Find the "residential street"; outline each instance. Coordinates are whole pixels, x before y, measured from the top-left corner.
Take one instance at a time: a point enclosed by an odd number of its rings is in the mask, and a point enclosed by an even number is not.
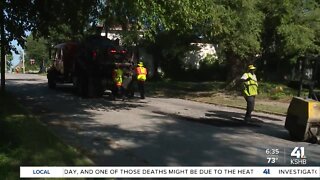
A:
[[[320,165],[320,145],[303,142],[295,142],[290,139],[289,134],[284,127],[285,117],[254,112],[253,116],[257,119],[257,123],[243,124],[244,110],[207,104],[172,98],[154,98],[148,97],[144,100],[136,99],[111,101],[108,96],[102,98],[86,99],[78,97],[72,93],[71,85],[58,85],[56,90],[50,90],[47,86],[47,80],[45,76],[21,74],[6,74],[7,90],[16,95],[19,101],[23,104],[45,124],[59,137],[66,143],[78,149],[90,158],[96,165],[111,166],[130,166],[134,165],[145,166],[194,166],[245,165],[249,166],[268,165],[290,165],[290,154],[294,147],[305,147],[305,154],[307,158],[307,165]],[[280,154],[276,156],[275,163],[268,164],[266,152],[267,148],[279,149]]]

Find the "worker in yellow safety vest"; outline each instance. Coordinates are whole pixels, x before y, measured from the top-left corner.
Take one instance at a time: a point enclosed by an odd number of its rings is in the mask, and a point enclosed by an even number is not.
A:
[[[113,96],[113,98],[117,97],[117,96],[121,98],[123,94],[123,85],[122,87],[123,79],[123,70],[118,66],[116,66],[116,67],[113,71],[112,75],[114,83],[114,88],[112,92]]]
[[[254,65],[249,65],[248,68],[248,72],[244,73],[241,78],[241,80],[243,83],[243,95],[247,103],[246,113],[245,116],[244,121],[246,122],[251,121],[251,114],[254,109],[255,103],[255,97],[258,93],[258,85],[257,78],[255,74],[256,67],[252,66]]]
[[[138,65],[135,70],[137,76],[138,90],[139,88],[140,97],[141,99],[145,99],[145,90],[144,88],[145,82],[147,78],[147,69],[144,67],[143,62],[140,61],[138,64]]]

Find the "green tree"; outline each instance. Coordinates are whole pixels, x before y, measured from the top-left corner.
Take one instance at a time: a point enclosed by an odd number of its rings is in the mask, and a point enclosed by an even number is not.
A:
[[[29,0],[21,1],[14,0],[10,1],[0,1],[0,18],[1,32],[0,30],[1,38],[1,90],[4,91],[5,89],[5,54],[10,51],[13,47],[8,43],[13,40],[17,40],[19,44],[23,44],[24,40],[26,36],[25,31],[30,30],[31,28],[30,19],[32,12],[30,8],[33,1]]]
[[[93,0],[89,1],[85,0],[74,1],[68,0],[70,1],[58,0],[54,1],[44,0],[35,0],[32,8],[36,15],[31,21],[34,22],[32,31],[35,37],[41,37],[48,38],[48,37],[52,40],[58,39],[59,40],[72,40],[79,39],[84,36],[85,32],[91,27],[91,23],[97,20],[98,15],[96,11],[99,4],[99,0]]]
[[[13,65],[12,60],[13,62],[13,58],[12,54],[7,54],[6,57],[6,65],[7,69],[5,70],[10,71]]]
[[[281,24],[277,29],[279,34],[282,38],[282,47],[283,54],[287,55],[296,54],[299,56],[304,56],[308,53],[318,53],[320,49],[319,42],[319,38],[315,38],[320,35],[320,11],[319,4],[315,0],[297,1],[299,0],[291,1],[285,0],[283,3],[284,8],[288,9],[286,13],[282,16],[281,20]]]
[[[220,56],[225,58],[225,63],[229,66],[228,79],[231,80],[237,76],[246,64],[250,63],[257,55],[261,53],[261,35],[264,16],[258,6],[258,2],[254,0],[239,0],[233,1],[229,0],[225,1],[213,0],[202,0],[194,1],[190,0],[178,1],[173,0],[163,1],[151,1],[141,0],[133,2],[129,5],[123,2],[114,0],[106,11],[111,9],[116,12],[110,12],[116,17],[114,22],[130,23],[132,30],[142,30],[144,37],[154,43],[154,49],[159,51],[166,50],[172,50],[166,54],[171,55],[176,53],[181,54],[175,50],[181,45],[186,47],[185,43],[189,43],[197,38],[201,37],[203,41],[210,42],[218,45],[221,53]],[[161,64],[165,67],[170,65],[159,62],[169,62],[171,66],[179,58],[169,57],[162,57],[165,61],[160,59],[161,52],[154,52],[154,56],[156,60],[156,64]],[[175,42],[170,45],[163,43],[161,39],[167,39],[172,38]],[[116,21],[118,17],[121,21]],[[189,48],[183,48],[186,50]],[[180,44],[179,41],[183,42]],[[185,41],[187,39],[190,41]],[[172,59],[172,61],[167,60]]]
[[[282,62],[294,62],[297,58],[312,54],[317,54],[319,50],[319,11],[319,0],[313,0],[285,0],[281,1],[273,0],[227,0],[223,1],[219,0],[165,0],[151,1],[147,0],[125,1],[118,0],[68,1],[59,0],[55,1],[41,0],[34,0],[14,1],[1,1],[2,13],[3,35],[1,39],[1,46],[10,49],[8,42],[14,39],[18,40],[19,44],[23,44],[26,30],[32,31],[34,38],[46,38],[48,49],[53,44],[68,40],[79,40],[88,34],[94,32],[93,27],[101,22],[107,27],[120,26],[127,32],[122,34],[128,45],[142,43],[140,36],[149,46],[160,48],[153,51],[157,59],[156,64],[166,67],[174,62],[179,65],[178,61],[183,51],[190,48],[186,45],[197,39],[217,45],[219,54],[228,68],[227,76],[229,81],[233,80],[247,64],[255,62],[257,55],[262,55],[263,61],[257,61],[260,66],[275,64],[280,68]],[[168,46],[162,39],[170,38],[174,41]]]
[[[102,10],[101,18],[108,27],[115,25],[121,25],[123,29],[128,32],[123,33],[123,37],[129,44],[142,44],[139,40],[139,35],[143,37],[143,44],[147,45],[153,54],[155,62],[155,70],[160,66],[165,68],[174,64],[179,65],[179,58],[184,50],[187,50],[190,42],[197,36],[204,36],[205,32],[201,29],[206,26],[207,22],[210,18],[210,11],[214,6],[210,0],[200,0],[196,1],[190,0],[178,1],[174,0],[160,1],[149,1],[145,0],[131,1],[110,0]],[[166,38],[172,40],[172,42],[165,42]],[[157,77],[157,71],[155,71],[155,77]]]
[[[45,65],[48,64],[49,58],[48,52],[49,52],[48,46],[48,42],[43,38],[34,39],[32,35],[29,35],[25,44],[26,47],[25,52],[25,61],[26,71],[29,70],[38,70],[41,65]],[[30,61],[31,59],[35,60],[35,63],[33,64],[32,65]]]
[[[23,1],[15,0],[9,1],[0,1],[0,16],[1,32],[0,30],[1,38],[1,67],[5,66],[4,56],[6,52],[15,47],[10,46],[10,42],[13,40],[17,40],[18,44],[24,47],[27,31],[32,31],[35,35],[35,37],[43,37],[47,38],[51,35],[50,31],[52,31],[56,34],[63,34],[71,39],[80,37],[89,25],[89,21],[97,17],[96,13],[96,6],[99,0],[88,1],[84,0],[76,1],[69,1],[59,0],[55,1],[43,0],[25,0]],[[4,68],[1,68],[1,90],[5,90],[5,77]]]
[[[266,65],[265,69],[266,73],[265,75],[266,79],[280,79],[290,72],[291,70],[300,58],[314,54],[318,54],[319,50],[320,16],[319,1],[315,0],[307,0],[303,1],[295,0],[284,0],[282,1],[268,0],[260,4],[266,17],[264,23],[264,30],[262,38],[263,40],[263,50],[264,48],[263,58]],[[276,74],[273,78],[269,74]]]
[[[212,42],[218,45],[218,52],[221,52],[219,56],[226,59],[224,60],[228,70],[227,75],[227,80],[233,82],[235,78],[241,74],[243,70],[249,63],[253,63],[257,55],[261,53],[261,38],[264,16],[257,6],[259,1],[253,0],[234,0],[220,1],[216,0],[213,5],[216,9],[211,13],[213,18],[210,25],[212,32],[210,38]]]
[[[5,71],[10,71],[11,67],[12,69],[13,62],[12,64],[13,59],[13,55],[12,57],[11,51],[10,54],[6,54],[5,57],[6,62],[5,66],[5,68],[6,66]],[[1,55],[1,50],[0,53]]]

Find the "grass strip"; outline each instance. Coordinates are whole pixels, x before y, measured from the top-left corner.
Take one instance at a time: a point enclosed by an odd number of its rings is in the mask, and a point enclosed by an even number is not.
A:
[[[243,109],[246,108],[246,103],[244,99],[241,95],[241,87],[236,89],[230,90],[225,89],[225,82],[190,82],[168,81],[158,81],[156,82],[147,82],[146,86],[147,94],[153,97],[161,97],[178,98],[192,100],[194,101],[225,106],[239,108]],[[259,84],[259,94],[256,99],[255,111],[273,114],[282,115],[286,115],[289,104],[292,98],[297,94],[297,90],[288,87],[284,84],[269,83],[263,82]],[[305,88],[302,93],[303,97],[307,96],[308,91]]]
[[[19,104],[17,102],[14,97],[7,93],[0,92],[0,97],[0,171],[0,179],[19,179],[20,175],[20,166],[83,166],[92,165],[91,161],[73,148],[63,143],[44,126],[38,119],[34,117],[24,108]]]

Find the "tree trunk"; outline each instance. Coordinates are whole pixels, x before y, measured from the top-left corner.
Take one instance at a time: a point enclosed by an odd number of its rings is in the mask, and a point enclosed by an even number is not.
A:
[[[302,59],[302,64],[301,73],[299,85],[299,88],[297,96],[300,97],[301,97],[301,93],[303,89],[303,83],[305,71],[306,59],[304,59],[306,58]]]
[[[3,6],[4,6],[3,2],[5,1],[1,1],[1,8],[2,6],[0,14],[1,34],[1,91],[5,91],[5,39],[4,22],[4,11]]]
[[[242,61],[236,56],[231,52],[228,52],[226,56],[227,60],[227,68],[228,70],[226,80],[227,84],[226,88],[231,89],[232,89],[236,86],[238,78],[244,73],[243,70],[244,65]]]
[[[162,55],[159,49],[158,48],[154,48],[154,50],[152,54],[153,55],[154,65],[154,70],[152,79],[155,80],[159,80],[160,78],[160,76],[158,70],[160,66],[160,60],[162,56]]]

